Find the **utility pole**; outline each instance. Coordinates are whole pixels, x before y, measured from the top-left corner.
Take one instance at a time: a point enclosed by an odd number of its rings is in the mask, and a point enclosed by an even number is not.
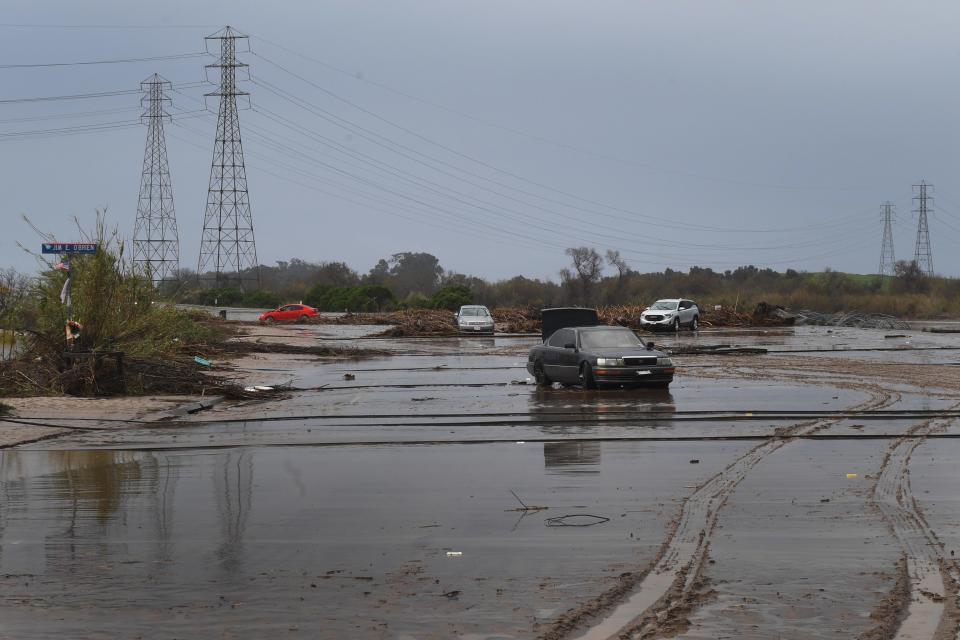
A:
[[[884,224],[879,274],[881,277],[894,275],[895,256],[894,253],[892,227],[892,220],[894,205],[887,200],[882,207],[884,220]]]
[[[165,92],[171,89],[171,83],[156,73],[141,83],[143,112],[140,121],[148,126],[136,220],[133,238],[133,264],[156,284],[174,279],[179,269],[179,242],[164,133],[164,122],[171,119],[165,108],[171,102]]]
[[[913,198],[918,204],[918,208],[913,211],[918,214],[918,227],[914,261],[920,271],[927,276],[933,276],[933,264],[928,225],[928,213],[933,201],[927,194],[928,188],[932,190],[933,186],[921,181],[920,185],[912,185],[917,190],[919,195]]]
[[[207,69],[219,69],[219,90],[205,95],[219,97],[218,123],[210,177],[198,268],[198,274],[203,279],[212,279],[217,287],[225,286],[233,280],[242,290],[245,283],[254,283],[259,286],[259,272],[240,132],[237,104],[237,96],[248,96],[247,92],[236,89],[236,69],[249,66],[236,60],[236,40],[248,38],[228,26],[222,30],[206,38],[206,42],[219,41],[220,55],[217,63],[207,65]]]

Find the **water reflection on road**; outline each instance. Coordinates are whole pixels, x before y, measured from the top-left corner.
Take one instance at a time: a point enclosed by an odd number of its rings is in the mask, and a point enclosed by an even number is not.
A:
[[[597,420],[604,415],[621,416],[627,412],[637,415],[652,413],[665,414],[663,420],[645,423],[646,428],[665,426],[670,423],[670,414],[676,410],[673,397],[668,390],[646,389],[586,391],[574,388],[558,389],[537,388],[530,396],[529,413],[532,419],[545,421],[539,428],[543,434],[565,437],[596,433],[598,427]],[[577,440],[570,441],[545,442],[543,448],[545,469],[549,472],[563,474],[599,473],[602,449],[601,442]],[[562,415],[564,422],[552,424],[548,420]],[[576,421],[578,415],[583,421]]]
[[[530,617],[567,607],[582,592],[584,581],[601,580],[610,564],[656,550],[681,488],[716,471],[724,459],[743,448],[740,444],[612,443],[470,445],[387,447],[291,447],[129,452],[3,451],[0,463],[0,637],[132,637],[145,634],[162,619],[165,637],[256,637],[299,630],[306,637],[450,637],[447,630],[528,638]],[[614,519],[590,534],[591,554],[582,554],[583,535],[544,526],[545,514],[518,514],[510,489],[532,504],[550,506],[547,515],[594,512]],[[716,460],[694,468],[685,462],[692,448]],[[655,476],[638,485],[637,468],[653,471]],[[463,551],[463,557],[447,558],[446,550]]]

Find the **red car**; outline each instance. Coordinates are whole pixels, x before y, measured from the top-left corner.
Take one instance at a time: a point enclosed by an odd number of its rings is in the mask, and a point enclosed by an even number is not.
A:
[[[265,312],[259,317],[259,321],[267,323],[280,322],[297,322],[301,323],[305,322],[310,318],[318,316],[318,309],[301,304],[290,304],[278,308],[272,311]]]

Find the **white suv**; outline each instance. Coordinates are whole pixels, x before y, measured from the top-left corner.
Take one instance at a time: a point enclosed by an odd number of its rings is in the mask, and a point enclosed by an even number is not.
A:
[[[700,310],[697,304],[691,300],[685,299],[663,299],[657,301],[641,313],[640,322],[641,327],[651,330],[663,329],[677,331],[682,327],[688,327],[694,331],[698,330]]]

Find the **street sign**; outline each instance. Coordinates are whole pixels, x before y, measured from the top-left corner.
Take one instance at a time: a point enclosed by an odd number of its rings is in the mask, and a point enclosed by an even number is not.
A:
[[[94,254],[97,250],[97,243],[42,243],[42,254],[62,254],[66,253],[87,254]]]

